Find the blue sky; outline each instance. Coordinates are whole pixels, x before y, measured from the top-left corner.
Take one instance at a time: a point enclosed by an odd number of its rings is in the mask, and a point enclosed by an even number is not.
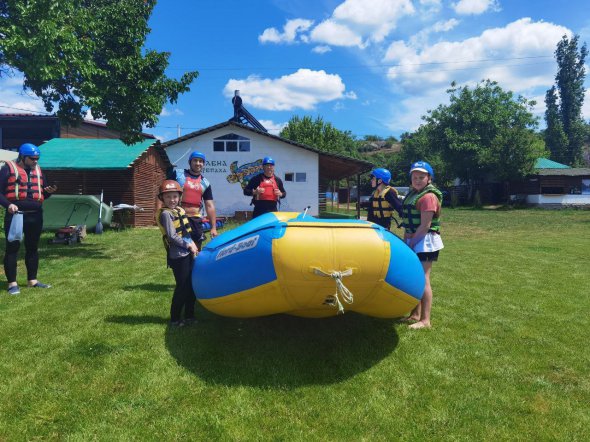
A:
[[[234,89],[239,89],[246,108],[273,133],[278,133],[293,115],[321,116],[340,130],[348,130],[360,137],[365,135],[394,136],[417,129],[426,111],[448,101],[446,91],[453,80],[460,85],[470,85],[487,78],[497,81],[504,89],[537,101],[535,113],[543,117],[545,92],[554,82],[556,65],[553,55],[557,43],[563,34],[579,34],[582,41],[590,43],[590,16],[586,0],[572,0],[559,6],[555,1],[451,0],[255,0],[248,1],[220,0],[160,0],[150,20],[151,31],[146,48],[171,52],[168,76],[178,77],[187,70],[198,70],[200,75],[175,105],[166,104],[157,127],[145,130],[164,140],[176,138],[179,125],[183,134],[225,121],[233,115],[231,100]],[[0,112],[43,111],[40,101],[21,93],[22,77],[0,79]],[[587,91],[583,117],[590,119],[590,98]],[[590,86],[590,71],[585,86]]]

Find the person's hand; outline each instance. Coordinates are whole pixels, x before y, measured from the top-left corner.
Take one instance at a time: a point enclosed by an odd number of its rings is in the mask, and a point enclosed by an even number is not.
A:
[[[213,238],[219,235],[218,234],[216,227],[211,227],[210,234],[211,238]]]
[[[57,191],[57,185],[52,185],[50,186],[46,186],[43,190],[48,193],[51,194],[52,194]]]
[[[198,249],[195,243],[193,242],[192,242],[188,244],[188,249],[191,253],[193,256],[197,256],[198,252]]]
[[[15,214],[18,210],[18,206],[17,206],[14,204],[10,204],[7,209],[7,211],[11,214]]]
[[[255,189],[256,195],[262,195],[264,193],[264,189],[260,186]]]
[[[275,196],[281,197],[282,195],[282,191],[281,193],[280,189],[276,188],[275,190],[274,188],[274,192]]]

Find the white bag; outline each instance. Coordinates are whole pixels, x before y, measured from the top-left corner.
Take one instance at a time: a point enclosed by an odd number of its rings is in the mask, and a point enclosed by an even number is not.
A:
[[[23,212],[18,212],[13,215],[7,238],[8,242],[21,241],[23,237]]]

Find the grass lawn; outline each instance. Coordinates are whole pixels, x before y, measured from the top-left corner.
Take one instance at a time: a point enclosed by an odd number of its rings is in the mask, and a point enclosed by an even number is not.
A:
[[[48,291],[23,288],[20,296],[8,296],[3,285],[0,296],[0,441],[27,440],[369,440],[588,440],[590,392],[590,289],[588,266],[590,254],[590,211],[495,210],[445,209],[442,235],[446,246],[433,270],[433,329],[414,331],[393,322],[350,314],[331,319],[311,320],[282,316],[245,320],[223,318],[198,309],[198,324],[190,328],[168,329],[167,324],[173,281],[157,229],[134,229],[91,236],[75,246],[48,245],[49,233],[42,238],[39,280],[55,285]],[[25,269],[19,259],[19,283],[25,285]]]

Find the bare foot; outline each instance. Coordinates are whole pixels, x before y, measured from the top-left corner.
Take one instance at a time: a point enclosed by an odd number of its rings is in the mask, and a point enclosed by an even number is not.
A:
[[[410,329],[414,329],[431,328],[431,326],[430,322],[426,322],[420,321],[410,325],[408,328]]]
[[[413,323],[419,321],[419,318],[415,318],[415,317],[410,316],[408,317],[403,317],[398,319],[397,322],[402,323]]]

